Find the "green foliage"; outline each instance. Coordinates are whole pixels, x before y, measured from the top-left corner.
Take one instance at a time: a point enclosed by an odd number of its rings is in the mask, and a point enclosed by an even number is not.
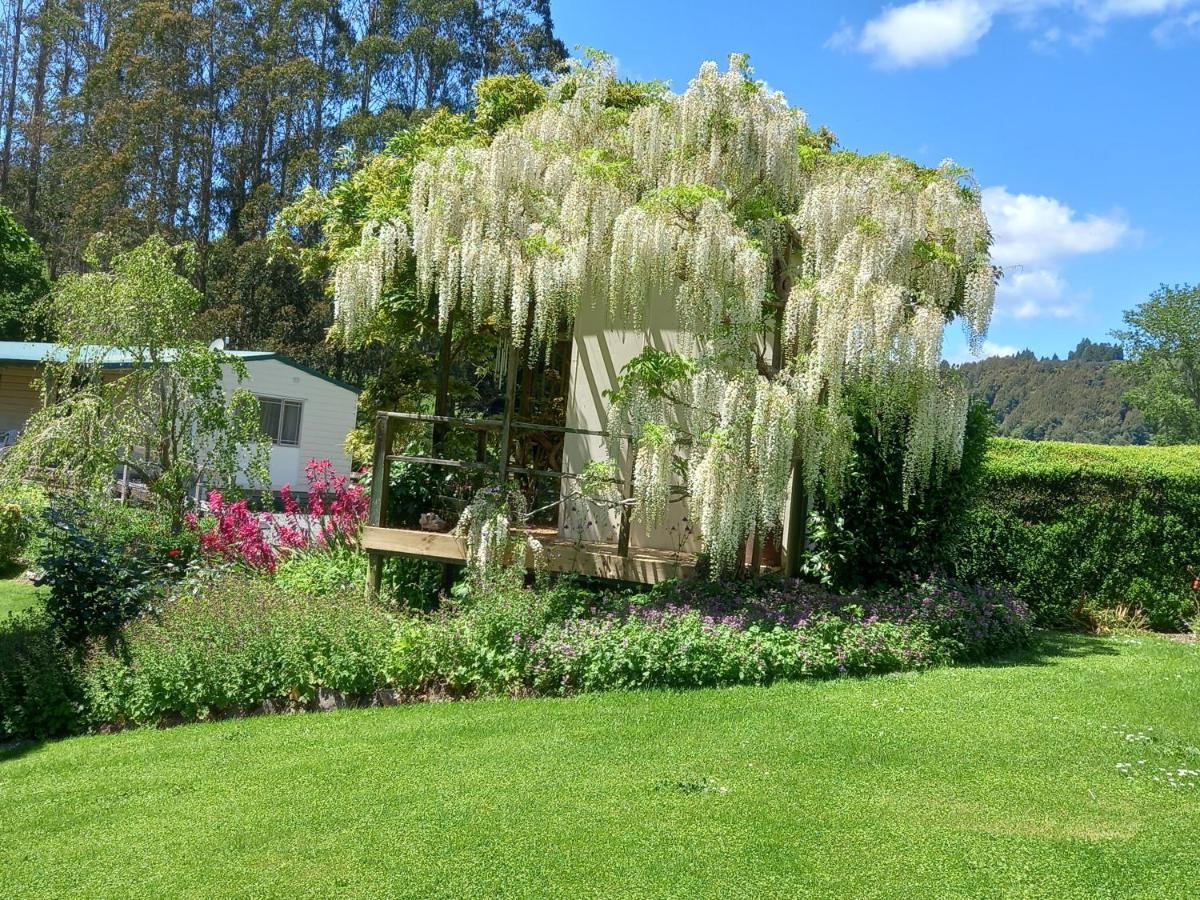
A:
[[[678,402],[683,393],[684,382],[695,373],[695,362],[677,352],[662,351],[648,345],[636,356],[629,360],[622,368],[617,386],[603,394],[615,410],[625,408],[635,396],[643,396],[648,399]]]
[[[1108,344],[1092,344],[1084,339],[1067,360],[1038,358],[1028,351],[1010,357],[992,357],[958,367],[974,399],[987,404],[995,421],[998,436],[1099,444],[1146,444],[1152,432],[1141,412],[1131,408],[1124,396],[1130,384],[1112,359],[1114,348]]]
[[[1043,624],[1067,624],[1078,612],[1127,606],[1142,610],[1153,628],[1176,630],[1196,618],[1199,594],[1193,586],[1200,571],[1200,448],[1105,447],[996,439],[990,446],[983,468],[980,500],[970,514],[960,544],[958,571],[966,578],[1006,586],[1025,599]]]
[[[367,561],[365,553],[343,544],[339,544],[331,548],[299,550],[291,552],[280,561],[274,574],[276,584],[287,593],[299,596],[319,596],[354,590],[362,590],[366,583]]]
[[[201,313],[195,319],[194,332],[201,336],[225,339],[230,348],[271,349],[320,371],[355,378],[359,376],[324,338],[333,321],[332,310],[325,293],[323,280],[313,273],[304,271],[299,261],[299,246],[286,237],[276,241],[255,238],[239,244],[225,236],[208,247],[206,294]]]
[[[37,558],[39,543],[38,532],[48,501],[45,489],[33,483],[22,482],[6,485],[0,493],[0,568],[14,563],[26,557]]]
[[[157,616],[140,618],[123,630],[120,652],[111,654],[97,647],[87,662],[83,678],[84,694],[92,725],[139,725],[182,719],[206,719],[222,713],[254,708],[266,701],[303,706],[315,702],[320,688],[352,695],[370,694],[385,683],[393,639],[392,623],[386,613],[359,590],[307,597],[286,593],[267,580],[228,576],[197,584],[168,603]]]
[[[41,531],[41,544],[37,563],[41,573],[37,582],[49,590],[45,606],[50,620],[68,644],[76,646],[91,638],[114,636],[125,623],[158,604],[172,582],[180,577],[196,550],[195,539],[191,532],[171,533],[167,523],[149,511],[100,502],[82,504],[62,499],[47,509]]]
[[[1124,348],[1126,361],[1119,364],[1119,370],[1132,386],[1127,395],[1128,402],[1144,412],[1147,420],[1155,430],[1154,442],[1162,444],[1200,443],[1200,285],[1163,285],[1145,302],[1124,314],[1125,329],[1114,332]]]
[[[582,691],[647,688],[689,688],[922,668],[956,659],[984,658],[1028,641],[1028,611],[1012,598],[950,582],[910,582],[898,591],[841,598],[795,582],[775,582],[748,593],[740,584],[718,585],[702,580],[662,586],[646,595],[590,594],[569,580],[548,589],[524,590],[516,581],[459,591],[460,606],[429,617],[403,619],[398,625],[392,678],[404,693],[462,696],[564,695]]]
[[[9,567],[13,564],[24,549],[30,535],[30,526],[19,504],[8,502],[0,503],[0,569]]]
[[[0,340],[31,340],[41,336],[42,327],[36,316],[36,309],[50,289],[46,262],[40,247],[4,206],[0,204]]]
[[[364,590],[367,578],[368,560],[365,552],[345,545],[338,545],[328,549],[296,551],[289,554],[277,566],[274,577],[280,588],[292,595],[314,597]],[[412,609],[427,609],[433,605],[441,589],[441,565],[425,560],[397,557],[385,559],[380,589],[380,600],[389,606]]]
[[[835,507],[818,502],[809,523],[809,553],[804,565],[807,573],[840,590],[897,582],[905,576],[952,570],[962,539],[962,524],[978,492],[980,470],[991,429],[987,408],[974,403],[969,410],[961,467],[913,496],[904,490],[904,448],[880,437],[877,412],[867,393],[861,391],[848,400],[855,422],[855,442],[843,493]]]
[[[494,134],[507,123],[532,111],[544,103],[547,96],[546,88],[527,74],[499,75],[482,78],[473,85],[472,90],[475,97],[474,119],[477,126],[489,134]]]
[[[0,740],[42,739],[76,733],[81,727],[81,692],[78,680],[79,671],[74,650],[66,644],[48,615],[41,609],[27,609],[0,619]]]
[[[60,279],[51,302],[52,317],[62,345],[43,362],[43,408],[31,416],[17,445],[4,454],[0,475],[11,483],[52,469],[57,479],[104,495],[117,468],[128,467],[163,505],[174,526],[180,526],[187,497],[202,478],[215,487],[226,487],[243,478],[254,484],[266,481],[268,443],[261,431],[257,399],[246,390],[224,391],[225,368],[239,380],[246,378],[245,364],[194,339],[191,330],[201,297],[176,266],[179,256],[185,273],[192,254],[152,237],[131,251],[108,255],[104,241],[93,242],[93,260],[106,270]],[[115,379],[109,369],[115,362],[121,364]]]
[[[1088,338],[1083,338],[1074,349],[1068,353],[1068,361],[1075,360],[1086,362],[1107,362],[1124,360],[1124,351],[1120,345],[1106,342],[1093,342]]]

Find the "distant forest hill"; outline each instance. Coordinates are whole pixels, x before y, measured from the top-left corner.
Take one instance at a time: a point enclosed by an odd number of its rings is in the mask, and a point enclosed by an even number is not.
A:
[[[1129,386],[1113,365],[1123,357],[1119,345],[1083,340],[1065,361],[1057,357],[1039,358],[1029,349],[1010,357],[994,357],[958,366],[973,396],[987,404],[995,416],[997,435],[1017,438],[1103,444],[1146,444],[1152,435],[1140,411],[1131,409],[1122,399]]]

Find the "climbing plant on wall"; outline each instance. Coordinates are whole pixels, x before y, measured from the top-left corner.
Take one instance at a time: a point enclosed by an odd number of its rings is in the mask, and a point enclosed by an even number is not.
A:
[[[430,148],[412,170],[407,210],[365,226],[360,243],[345,253],[336,275],[337,317],[346,329],[365,327],[389,277],[408,270],[420,293],[436,295],[443,328],[456,315],[503,330],[520,353],[539,354],[584,304],[603,304],[616,327],[639,328],[652,302],[674,301],[683,334],[677,365],[631,366],[612,399],[611,426],[644,450],[635,472],[638,512],[654,522],[686,455],[683,482],[706,551],[718,573],[733,566],[748,535],[779,529],[794,457],[808,489],[835,499],[852,445],[854,422],[842,403],[849,385],[869,386],[883,437],[904,449],[904,490],[913,494],[957,468],[968,399],[940,365],[943,327],[958,317],[975,344],[987,333],[997,274],[989,258],[990,233],[969,172],[949,162],[929,169],[890,155],[863,156],[834,149],[827,133],[809,130],[803,113],[753,77],[745,57],[733,56],[725,72],[707,62],[682,94],[619,82],[608,59],[593,55],[568,69],[529,110],[492,133]]]

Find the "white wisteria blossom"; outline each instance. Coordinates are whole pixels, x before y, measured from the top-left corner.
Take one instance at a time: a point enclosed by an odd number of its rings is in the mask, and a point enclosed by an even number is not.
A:
[[[391,276],[402,256],[410,251],[411,243],[407,224],[402,220],[396,219],[382,223],[370,221],[363,225],[361,243],[351,248],[337,264],[334,274],[334,291],[335,321],[340,329],[351,334],[362,329],[371,319],[379,304],[387,278]]]
[[[338,265],[336,290],[340,322],[358,328],[378,301],[382,283],[410,247],[418,290],[437,296],[443,329],[456,311],[476,326],[487,321],[527,354],[549,345],[584,304],[605,304],[615,327],[636,328],[646,321],[650,303],[674,302],[683,335],[680,351],[691,367],[670,392],[629,381],[614,416],[639,443],[634,494],[644,519],[655,522],[666,502],[679,424],[685,419],[692,517],[718,571],[734,564],[748,535],[779,530],[796,459],[808,487],[835,495],[852,446],[853,422],[842,405],[848,386],[869,384],[879,399],[882,423],[905,450],[905,488],[914,492],[959,466],[967,397],[940,369],[943,328],[959,317],[973,345],[984,340],[993,304],[996,274],[989,257],[991,238],[976,184],[949,160],[930,170],[894,156],[835,152],[780,95],[752,79],[744,57],[734,56],[725,72],[707,62],[682,94],[645,95],[629,109],[611,99],[618,84],[609,65],[577,65],[551,87],[546,103],[501,129],[487,144],[471,140],[431,152],[413,171],[407,223],[368,224],[361,245]]]

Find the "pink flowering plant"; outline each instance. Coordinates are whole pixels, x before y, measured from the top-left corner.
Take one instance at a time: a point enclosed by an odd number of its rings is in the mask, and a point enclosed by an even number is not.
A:
[[[309,460],[305,469],[307,488],[305,503],[299,501],[288,484],[280,490],[283,515],[251,511],[245,499],[228,501],[219,490],[208,494],[209,515],[202,517],[193,511],[187,514],[186,523],[198,536],[201,557],[210,561],[218,561],[256,571],[274,572],[280,559],[293,552],[357,547],[369,500],[366,492],[346,476],[337,473],[330,460]]]

